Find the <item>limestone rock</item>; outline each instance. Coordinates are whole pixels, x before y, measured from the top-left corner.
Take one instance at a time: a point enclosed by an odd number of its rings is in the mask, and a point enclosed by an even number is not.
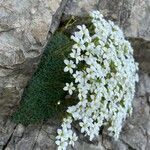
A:
[[[60,16],[63,8],[67,0],[21,0],[23,1],[17,0],[0,0],[0,116],[5,116],[10,114],[18,104],[20,100],[23,90],[35,70],[40,59],[41,55],[43,51],[43,48],[47,42],[48,37],[50,36],[49,32],[54,32],[58,25]]]

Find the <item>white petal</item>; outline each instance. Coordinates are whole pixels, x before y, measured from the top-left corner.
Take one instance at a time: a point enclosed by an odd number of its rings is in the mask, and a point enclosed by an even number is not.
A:
[[[68,72],[69,68],[68,70],[68,67],[65,67],[64,70],[64,72]]]
[[[58,140],[54,142],[58,145],[60,145],[60,141]]]
[[[67,59],[66,60],[65,58],[64,62],[67,66],[69,62]]]
[[[72,74],[73,73],[73,69],[71,69],[68,71]]]
[[[72,93],[72,90],[69,90],[69,94],[72,95],[73,91]]]
[[[68,91],[68,87],[64,87],[63,89],[64,91]]]

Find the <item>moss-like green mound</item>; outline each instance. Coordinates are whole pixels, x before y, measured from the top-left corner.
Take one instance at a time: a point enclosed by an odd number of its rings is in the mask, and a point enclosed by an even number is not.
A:
[[[69,103],[65,101],[65,97],[66,93],[62,90],[66,82],[70,82],[70,76],[66,73],[62,72],[65,65],[63,62],[66,55],[67,56],[70,51],[72,44],[73,44],[68,37],[61,33],[56,33],[51,39],[49,43],[47,45],[40,63],[36,72],[28,84],[24,92],[21,103],[20,108],[14,113],[12,117],[13,121],[17,123],[21,123],[25,125],[32,123],[37,123],[49,118],[53,116],[57,116],[63,112],[67,108],[67,104],[63,104],[65,103]],[[58,106],[56,102],[61,101],[61,105]]]

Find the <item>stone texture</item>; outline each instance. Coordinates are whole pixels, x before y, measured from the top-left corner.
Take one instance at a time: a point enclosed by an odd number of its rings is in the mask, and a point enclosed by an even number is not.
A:
[[[49,33],[54,32],[58,25],[60,16],[63,8],[67,0],[21,0],[23,1],[17,0],[0,0],[0,116],[5,116],[10,114],[18,104],[20,100],[23,90],[27,83],[27,82],[31,77],[36,68],[39,61],[45,45],[50,34]]]
[[[78,16],[83,16],[81,17],[87,16],[88,12],[97,9],[101,11],[105,17],[112,20],[118,24],[121,28],[123,28],[125,35],[130,39],[135,50],[135,56],[139,63],[140,61],[140,69],[144,71],[145,72],[150,72],[150,64],[149,66],[150,60],[150,11],[149,6],[150,8],[150,1],[148,0],[96,0],[89,0],[91,1],[85,0],[81,1],[77,0],[69,0],[65,8],[63,19],[63,20],[67,19],[71,16],[69,15]]]
[[[149,10],[150,5],[150,1],[148,0],[134,0],[133,5],[131,10],[131,14],[129,18],[129,26],[127,26],[126,31],[127,36],[131,37],[135,37],[142,38],[146,40],[149,40],[150,42],[150,8]]]
[[[85,0],[79,1],[81,0],[68,0],[67,5],[66,3],[65,12],[64,10],[65,17],[68,17],[72,15],[75,16],[82,16],[87,15],[87,14],[89,11],[97,9],[97,5],[99,0]]]
[[[150,1],[148,0],[96,0],[85,0],[81,1],[77,0],[69,0],[65,8],[63,17],[63,21],[65,21],[70,18],[70,16],[86,17],[90,11],[95,10],[100,10],[101,12],[105,17],[105,18],[109,19],[113,21],[117,24],[123,29],[125,34],[129,39],[131,41],[132,45],[135,50],[135,56],[138,62],[140,62],[140,69],[144,71],[145,72],[150,72],[150,64],[149,66],[150,60],[150,8]],[[77,23],[78,25],[78,19],[77,21],[76,25]],[[81,20],[80,18],[79,21]]]
[[[0,116],[8,115],[19,102],[23,89],[33,73],[38,63],[49,35],[49,31],[53,33],[58,25],[61,10],[65,3],[65,1],[57,0],[0,0]],[[137,85],[135,97],[133,104],[134,109],[131,117],[127,119],[125,123],[118,141],[111,139],[104,130],[96,142],[91,143],[86,139],[81,136],[80,140],[75,144],[75,148],[70,147],[68,150],[144,150],[150,150],[150,58],[150,8],[150,0],[81,0],[69,0],[65,9],[63,19],[68,19],[72,15],[85,17],[90,10],[99,9],[105,16],[107,18],[111,19],[117,23],[123,28],[126,35],[132,43],[135,50],[135,55],[136,59],[140,64],[140,81]],[[56,150],[55,142],[56,130],[59,126],[59,122],[50,120],[45,123],[42,123],[38,125],[30,125],[26,127],[20,124],[13,124],[8,118],[0,117],[0,150]]]
[[[149,144],[149,137],[150,131],[149,133],[150,125],[150,107],[149,103],[150,87],[149,88],[150,82],[150,77],[148,74],[140,73],[140,82],[138,86],[135,99],[133,105],[134,108],[132,117],[127,119],[125,126],[121,134],[121,140],[125,143],[127,144],[134,149],[139,150],[145,150],[146,148],[146,147],[150,149]]]
[[[133,115],[127,119],[121,133],[119,141],[115,141],[107,135],[107,131],[106,133],[104,129],[101,136],[94,141],[90,142],[81,135],[79,138],[80,140],[76,143],[74,148],[71,147],[66,150],[133,150],[131,149],[138,150],[150,150],[150,105],[149,101],[150,95],[150,77],[148,73],[140,72],[140,81],[137,87],[135,98],[133,104],[134,109],[133,111]],[[56,129],[58,128],[60,123],[56,120],[50,120],[45,123],[42,123],[38,125],[30,125],[26,127],[20,124],[16,125],[12,123],[9,119],[0,120],[0,150],[56,150],[55,139],[56,133]]]
[[[131,42],[134,49],[135,53],[134,52],[137,61],[139,62],[140,68],[142,70],[145,72],[150,72],[150,64],[149,66],[150,62],[150,41],[147,41],[143,39],[139,38],[129,38],[129,39]]]
[[[0,150],[2,150],[5,145],[9,140],[12,136],[12,134],[13,134],[16,127],[17,126],[8,119],[6,118],[1,119],[3,118],[0,118]]]
[[[142,38],[145,40],[150,40],[150,15],[150,8],[149,10],[150,5],[150,1],[148,0],[81,0],[83,1],[77,0],[69,0],[69,2],[68,2],[64,12],[64,19],[68,18],[70,15],[77,16],[86,16],[89,12],[90,11],[95,10],[97,9],[101,11],[105,17],[110,19],[116,22],[119,26],[123,28],[125,33],[127,37],[131,37]]]

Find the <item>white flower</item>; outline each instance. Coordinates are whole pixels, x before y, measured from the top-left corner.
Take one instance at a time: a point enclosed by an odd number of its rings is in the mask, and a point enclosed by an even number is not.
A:
[[[61,139],[62,135],[63,135],[63,131],[60,129],[58,129],[57,131],[58,137],[57,135],[56,139]]]
[[[81,61],[83,59],[81,55],[81,50],[80,49],[74,50],[76,49],[72,49],[72,53],[70,53],[70,56],[75,59],[76,59],[76,64],[80,63],[78,62]]]
[[[85,25],[80,25],[82,26],[78,25],[77,27],[80,31],[81,32],[86,35],[90,34],[89,33],[89,30],[87,29]]]
[[[72,95],[74,90],[75,90],[75,86],[74,88],[72,81],[69,85],[69,83],[66,83],[66,85],[63,89],[64,91],[68,91],[70,95]]]
[[[96,78],[97,71],[95,67],[93,66],[89,67],[91,68],[86,68],[87,74],[87,76],[85,76],[89,79],[92,78],[92,79]]]
[[[84,72],[80,71],[76,71],[73,75],[74,79],[75,79],[75,83],[79,83],[77,82],[82,83],[84,82],[84,79],[82,77],[84,76]]]
[[[57,150],[66,150],[68,145],[68,143],[64,141],[64,142],[58,140],[55,142],[58,146]]]
[[[71,137],[70,135],[70,139],[69,144],[73,146],[74,146],[74,142],[76,142],[78,138],[74,132]]]
[[[88,130],[88,124],[83,122],[80,122],[79,124],[81,127],[81,133],[83,133]]]
[[[82,40],[83,34],[82,32],[75,32],[74,35],[71,36],[71,39],[75,41],[77,43],[79,43],[82,44],[80,43],[84,44],[84,41]]]
[[[80,49],[84,51],[85,49],[85,45],[84,45],[86,41],[81,37],[83,37],[83,33],[81,32],[75,32],[75,33],[74,37],[72,34],[71,39],[73,40],[77,43],[75,44],[74,44],[73,48],[76,49]]]
[[[76,66],[72,60],[68,61],[70,60],[64,60],[64,63],[67,65],[64,69],[65,72],[69,72],[68,71],[72,74],[73,72],[73,68],[77,67]]]
[[[103,15],[98,11],[92,11],[90,14],[90,16],[94,19],[102,19],[103,17]]]
[[[72,113],[76,111],[77,108],[74,106],[70,106],[72,107],[68,107],[67,111],[68,113]]]
[[[68,117],[64,119],[61,128],[63,129],[58,129],[58,135],[56,138],[56,143],[60,150],[66,150],[69,143],[74,147],[74,143],[77,139],[77,135],[75,134],[71,124],[74,121],[79,122],[79,126],[81,127],[80,132],[89,137],[92,141],[94,137],[98,136],[101,126],[109,125],[108,130],[109,134],[117,140],[121,131],[123,122],[126,118],[126,117],[132,113],[132,101],[134,97],[135,89],[135,84],[138,80],[138,76],[137,72],[138,68],[138,64],[134,60],[133,54],[133,50],[130,43],[125,40],[123,33],[114,23],[110,21],[106,21],[103,16],[99,11],[94,11],[90,13],[92,20],[92,24],[95,28],[90,36],[91,31],[89,31],[85,25],[77,26],[80,31],[75,32],[71,39],[73,39],[75,43],[72,47],[72,50],[70,54],[71,58],[70,60],[65,60],[65,64],[67,65],[64,70],[65,72],[69,71],[74,81],[75,82],[67,83],[63,90],[69,91],[70,96],[75,89],[78,97],[79,102],[75,105],[68,107],[67,111]]]
[[[70,127],[71,129],[72,118],[70,117],[66,118],[64,118],[63,121],[62,127],[64,127],[64,126],[69,129]]]

